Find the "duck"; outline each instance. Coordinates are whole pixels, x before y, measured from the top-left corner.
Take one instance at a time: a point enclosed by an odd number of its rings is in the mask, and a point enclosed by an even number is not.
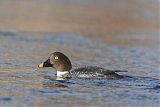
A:
[[[72,65],[70,59],[64,54],[60,52],[53,52],[55,53],[51,53],[48,59],[42,63],[37,66],[40,68],[51,67],[55,69],[58,72],[56,73],[57,77],[62,78],[68,78],[77,77],[94,78],[99,78],[116,79],[121,79],[125,77],[122,75],[120,75],[116,72],[126,72],[128,71],[114,70],[108,70],[108,69],[97,66],[87,66],[74,69],[72,69]]]

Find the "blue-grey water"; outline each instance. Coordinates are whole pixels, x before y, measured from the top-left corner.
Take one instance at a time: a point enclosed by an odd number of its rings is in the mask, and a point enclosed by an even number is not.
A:
[[[70,107],[140,107],[158,107],[160,104],[160,70],[159,66],[160,62],[159,55],[160,51],[159,44],[155,42],[147,44],[142,43],[138,43],[134,45],[126,44],[119,45],[115,44],[97,41],[89,38],[82,37],[81,35],[59,34],[45,34],[21,33],[14,31],[1,31],[0,34],[0,101],[0,107]],[[104,67],[108,69],[115,70],[126,70],[129,72],[119,73],[125,75],[132,76],[133,78],[114,80],[86,78],[73,78],[67,81],[62,81],[54,80],[47,77],[55,77],[55,70],[51,68],[41,69],[38,68],[38,64],[46,60],[51,52],[55,51],[59,51],[65,53],[71,60],[74,68],[89,65],[94,65]],[[145,36],[137,34],[128,36],[126,35],[118,35],[119,39],[123,39],[127,41],[129,39],[145,41],[157,41],[158,35]]]

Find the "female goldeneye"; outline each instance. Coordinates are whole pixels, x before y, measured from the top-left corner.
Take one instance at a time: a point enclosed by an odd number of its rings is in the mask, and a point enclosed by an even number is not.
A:
[[[52,67],[56,69],[57,73],[57,77],[65,78],[78,77],[93,77],[100,78],[104,77],[102,78],[116,79],[120,79],[124,77],[124,76],[118,74],[115,72],[125,72],[127,71],[123,71],[115,70],[116,71],[107,70],[107,69],[95,66],[88,66],[71,70],[72,69],[72,65],[71,62],[67,56],[60,52],[55,52],[50,55],[50,56],[45,62],[40,64],[39,67],[39,68],[48,67]]]

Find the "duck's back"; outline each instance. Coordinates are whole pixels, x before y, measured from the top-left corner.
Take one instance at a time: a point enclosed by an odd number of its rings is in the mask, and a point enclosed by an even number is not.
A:
[[[114,79],[118,79],[123,78],[123,76],[116,73],[114,72],[120,72],[118,71],[107,70],[107,69],[95,66],[87,66],[85,67],[79,68],[71,70],[69,75],[72,77],[93,77],[100,78],[104,77],[102,78],[106,77],[104,78]]]

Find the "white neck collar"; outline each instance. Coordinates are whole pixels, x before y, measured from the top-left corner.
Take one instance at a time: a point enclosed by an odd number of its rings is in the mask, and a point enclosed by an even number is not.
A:
[[[57,77],[63,77],[63,75],[70,73],[67,71],[62,71],[64,72],[60,71],[57,71]]]

